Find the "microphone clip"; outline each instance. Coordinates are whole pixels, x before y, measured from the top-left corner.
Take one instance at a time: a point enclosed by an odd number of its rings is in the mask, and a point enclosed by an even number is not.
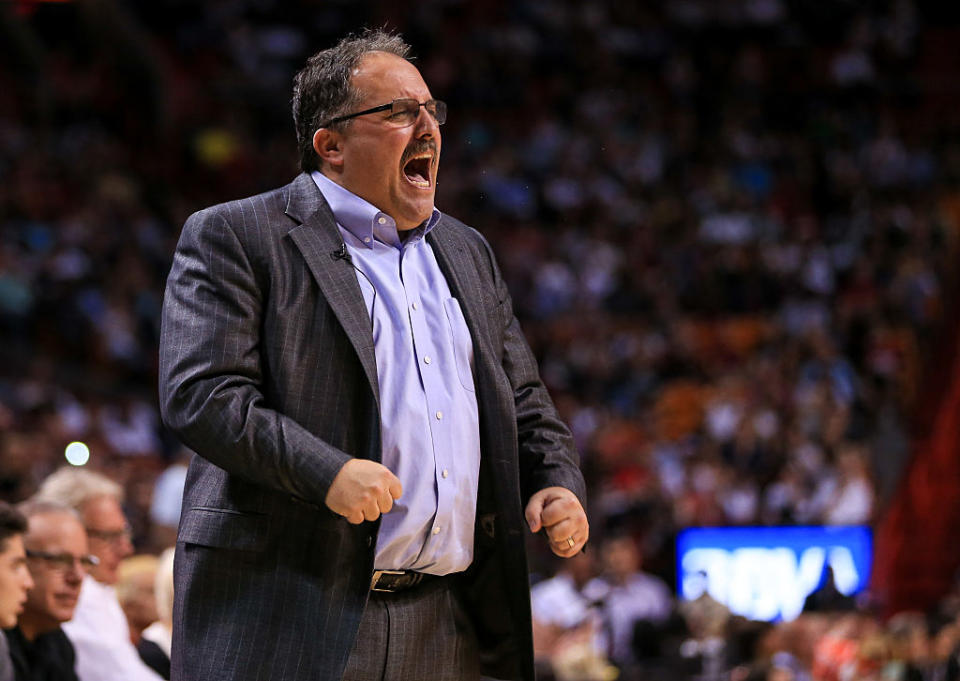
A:
[[[334,261],[339,260],[350,260],[350,256],[347,251],[345,243],[341,243],[339,249],[330,253],[330,256]]]

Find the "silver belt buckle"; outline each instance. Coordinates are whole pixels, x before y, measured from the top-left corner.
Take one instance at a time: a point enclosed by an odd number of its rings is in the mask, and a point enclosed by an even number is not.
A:
[[[401,570],[376,570],[373,574],[370,587],[371,591],[380,592],[387,592],[392,593],[392,589],[380,588],[376,587],[381,575],[403,575],[407,571]]]

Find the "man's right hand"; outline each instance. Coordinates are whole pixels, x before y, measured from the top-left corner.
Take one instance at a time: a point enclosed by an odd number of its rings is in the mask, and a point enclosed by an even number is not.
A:
[[[330,487],[325,500],[326,505],[335,513],[344,517],[352,524],[359,524],[365,521],[373,521],[391,510],[395,499],[399,499],[402,493],[401,481],[387,468],[379,463],[364,459],[351,459],[341,468]]]

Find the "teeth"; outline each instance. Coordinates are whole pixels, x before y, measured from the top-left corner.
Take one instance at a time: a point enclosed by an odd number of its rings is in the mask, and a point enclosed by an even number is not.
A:
[[[425,172],[426,177],[421,180],[414,180],[411,176],[404,173],[407,180],[414,186],[422,188],[429,188],[431,185],[429,174],[431,173],[434,156],[432,152],[426,151],[412,156],[405,162],[404,167],[415,161],[426,160],[428,163]]]

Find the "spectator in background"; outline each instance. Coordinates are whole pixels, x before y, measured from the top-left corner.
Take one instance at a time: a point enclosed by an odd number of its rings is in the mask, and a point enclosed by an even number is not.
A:
[[[170,679],[170,657],[172,641],[173,617],[173,567],[175,550],[171,547],[162,553],[157,564],[154,590],[158,619],[144,630],[137,648],[142,659],[165,679]]]
[[[531,601],[533,617],[539,624],[565,630],[580,626],[587,618],[590,612],[591,602],[583,595],[583,588],[595,575],[594,563],[591,554],[583,552],[564,562],[554,577],[539,582],[531,589]]]
[[[154,589],[158,560],[156,556],[148,554],[139,554],[121,561],[116,588],[117,597],[129,624],[131,642],[137,647],[139,644],[143,630],[157,619],[157,610]]]
[[[923,613],[909,611],[899,613],[890,619],[887,626],[893,651],[899,661],[896,678],[902,681],[919,681],[936,678],[929,673],[932,669],[931,642],[928,630],[928,623]]]
[[[678,605],[678,610],[683,618],[692,639],[699,641],[705,641],[723,637],[728,628],[732,614],[728,607],[712,597],[707,589],[707,575],[705,571],[699,571],[695,576],[692,592],[696,593],[698,586],[700,590],[699,595],[689,598]]]
[[[803,608],[803,612],[842,612],[856,610],[856,604],[853,597],[843,594],[837,587],[832,566],[825,564],[824,571],[820,586],[806,597]]]
[[[593,560],[590,553],[581,553],[566,561],[553,577],[542,581],[533,586],[531,593],[535,657],[549,657],[564,634],[590,624],[591,604],[582,591],[584,587],[595,575]]]
[[[6,629],[16,625],[18,614],[22,611],[28,590],[34,585],[26,565],[23,535],[27,527],[26,521],[22,514],[6,503],[0,501],[0,626]],[[0,636],[0,681],[13,681],[13,669],[5,637]]]
[[[34,585],[29,592],[23,613],[19,619],[17,627],[6,632],[10,645],[18,681],[76,681],[74,648],[60,626],[72,618],[79,599],[84,576],[96,559],[89,555],[86,533],[75,512],[68,507],[50,502],[28,501],[20,507],[29,522],[24,541]]]
[[[661,579],[642,571],[642,555],[635,539],[626,535],[614,535],[605,539],[601,546],[602,575],[592,580],[584,587],[583,592],[589,600],[600,603],[603,644],[609,652],[610,659],[619,666],[624,667],[636,662],[634,651],[634,633],[637,623],[643,621],[656,625],[665,623],[673,610],[673,600],[669,588]]]
[[[77,675],[81,681],[157,681],[160,677],[143,663],[130,640],[129,626],[115,592],[120,562],[132,552],[129,531],[121,506],[123,492],[120,485],[103,475],[79,468],[62,468],[43,482],[36,496],[37,500],[65,503],[78,513],[89,537],[90,550],[100,561],[84,579],[80,598],[73,620],[64,625],[64,630],[75,647]]]
[[[532,587],[531,596],[535,661],[538,667],[538,677],[565,679],[577,679],[584,681],[609,678],[610,667],[604,651],[598,642],[599,618],[595,605],[583,593],[583,589],[596,574],[595,563],[591,553],[582,552],[562,563],[554,577],[541,581]]]
[[[841,445],[837,460],[839,475],[838,486],[833,500],[825,515],[825,520],[828,524],[843,525],[852,525],[869,523],[873,514],[874,495],[872,483],[869,476],[866,456],[862,445],[848,442]]]

